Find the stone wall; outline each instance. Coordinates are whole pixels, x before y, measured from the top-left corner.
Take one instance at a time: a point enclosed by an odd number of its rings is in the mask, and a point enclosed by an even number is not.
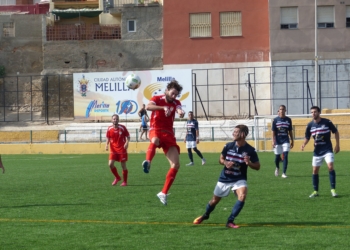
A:
[[[7,75],[16,75],[17,73],[22,74],[39,74],[43,69],[43,60],[42,39],[43,35],[42,33],[43,15],[15,15],[0,15],[0,57],[0,65],[5,66]],[[14,24],[14,37],[5,37],[3,33],[3,23],[7,23],[12,21]]]

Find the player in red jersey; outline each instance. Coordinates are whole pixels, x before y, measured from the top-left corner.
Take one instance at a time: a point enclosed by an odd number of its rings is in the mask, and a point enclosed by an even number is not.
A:
[[[174,135],[173,126],[175,115],[177,112],[180,118],[184,117],[185,113],[182,109],[181,102],[175,98],[182,92],[182,87],[175,79],[167,85],[164,95],[156,96],[152,97],[145,110],[152,111],[151,117],[149,134],[150,142],[146,155],[146,159],[142,164],[144,172],[149,173],[151,162],[155,155],[156,148],[162,148],[170,164],[170,168],[166,176],[166,179],[162,191],[157,194],[158,197],[163,204],[167,206],[167,198],[168,192],[173,182],[180,167],[179,159],[180,149],[176,142],[176,139]]]
[[[106,134],[106,151],[108,151],[108,145],[110,144],[109,166],[112,172],[115,177],[115,179],[112,183],[113,186],[117,184],[121,179],[118,173],[117,169],[114,164],[116,160],[121,163],[123,177],[123,181],[121,186],[127,186],[128,171],[126,166],[126,162],[128,159],[127,149],[129,144],[130,138],[129,132],[124,125],[119,124],[119,117],[116,113],[112,117],[112,121],[113,125],[108,127]]]

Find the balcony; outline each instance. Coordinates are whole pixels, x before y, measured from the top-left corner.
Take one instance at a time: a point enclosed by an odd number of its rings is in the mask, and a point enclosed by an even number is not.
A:
[[[98,40],[117,39],[121,39],[121,27],[118,25],[108,25],[86,24],[77,24],[57,25],[52,26],[47,26],[46,33],[47,41],[56,41],[79,40]]]
[[[69,8],[98,8],[99,6],[99,1],[97,0],[52,0],[52,1],[54,4],[54,8],[60,8],[64,9]]]

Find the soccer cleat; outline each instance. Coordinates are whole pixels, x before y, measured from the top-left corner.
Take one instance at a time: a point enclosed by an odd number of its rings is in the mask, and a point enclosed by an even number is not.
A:
[[[284,172],[281,177],[283,178],[287,178],[286,174]]]
[[[206,161],[204,157],[202,160],[202,165],[205,165]]]
[[[122,183],[120,186],[127,186],[127,184],[125,181],[123,182]]]
[[[319,196],[318,191],[314,191],[309,197],[309,198],[313,198]]]
[[[337,197],[338,195],[335,190],[336,189],[331,189],[331,193],[333,197]]]
[[[165,205],[167,205],[167,197],[168,195],[161,192],[160,191],[157,195],[157,196],[160,200],[162,204],[163,203]]]
[[[209,216],[205,215],[201,216],[200,216],[196,218],[193,222],[193,224],[200,224],[205,220],[209,219]]]
[[[120,176],[119,178],[114,178],[116,179],[112,182],[112,186],[114,186],[121,180]]]
[[[146,160],[142,163],[144,173],[149,173],[150,167],[150,162]]]
[[[277,167],[275,171],[275,176],[277,177],[279,174],[279,169]]]
[[[232,222],[228,222],[226,225],[227,228],[235,228],[233,229],[239,228],[239,226]]]
[[[187,166],[193,166],[194,164],[195,163],[191,162],[187,164],[185,165]]]

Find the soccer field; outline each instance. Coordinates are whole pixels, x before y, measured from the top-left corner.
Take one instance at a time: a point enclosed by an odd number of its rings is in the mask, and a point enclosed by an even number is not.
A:
[[[337,198],[331,197],[328,171],[324,164],[320,171],[320,196],[312,199],[308,197],[313,190],[311,177],[312,171],[311,164],[312,152],[289,153],[288,179],[274,176],[274,154],[266,153],[259,153],[261,165],[260,171],[248,170],[248,181],[249,189],[245,206],[235,221],[242,228],[236,229],[227,229],[224,225],[237,198],[232,194],[221,201],[209,219],[200,225],[193,225],[192,221],[198,216],[203,214],[223,166],[218,164],[219,154],[203,153],[208,163],[201,167],[199,157],[194,154],[195,166],[187,167],[188,159],[187,154],[181,154],[181,168],[171,189],[167,207],[162,205],[156,195],[162,188],[169,165],[163,154],[157,154],[154,160],[149,174],[143,174],[141,163],[144,159],[145,154],[129,154],[128,168],[129,178],[127,187],[111,186],[113,177],[107,164],[108,155],[3,155],[2,159],[7,172],[0,175],[0,249],[131,249],[302,249],[350,249],[350,188],[348,158],[348,152],[341,152],[335,156],[335,168],[337,176]],[[117,164],[118,171],[121,175],[121,168]]]

